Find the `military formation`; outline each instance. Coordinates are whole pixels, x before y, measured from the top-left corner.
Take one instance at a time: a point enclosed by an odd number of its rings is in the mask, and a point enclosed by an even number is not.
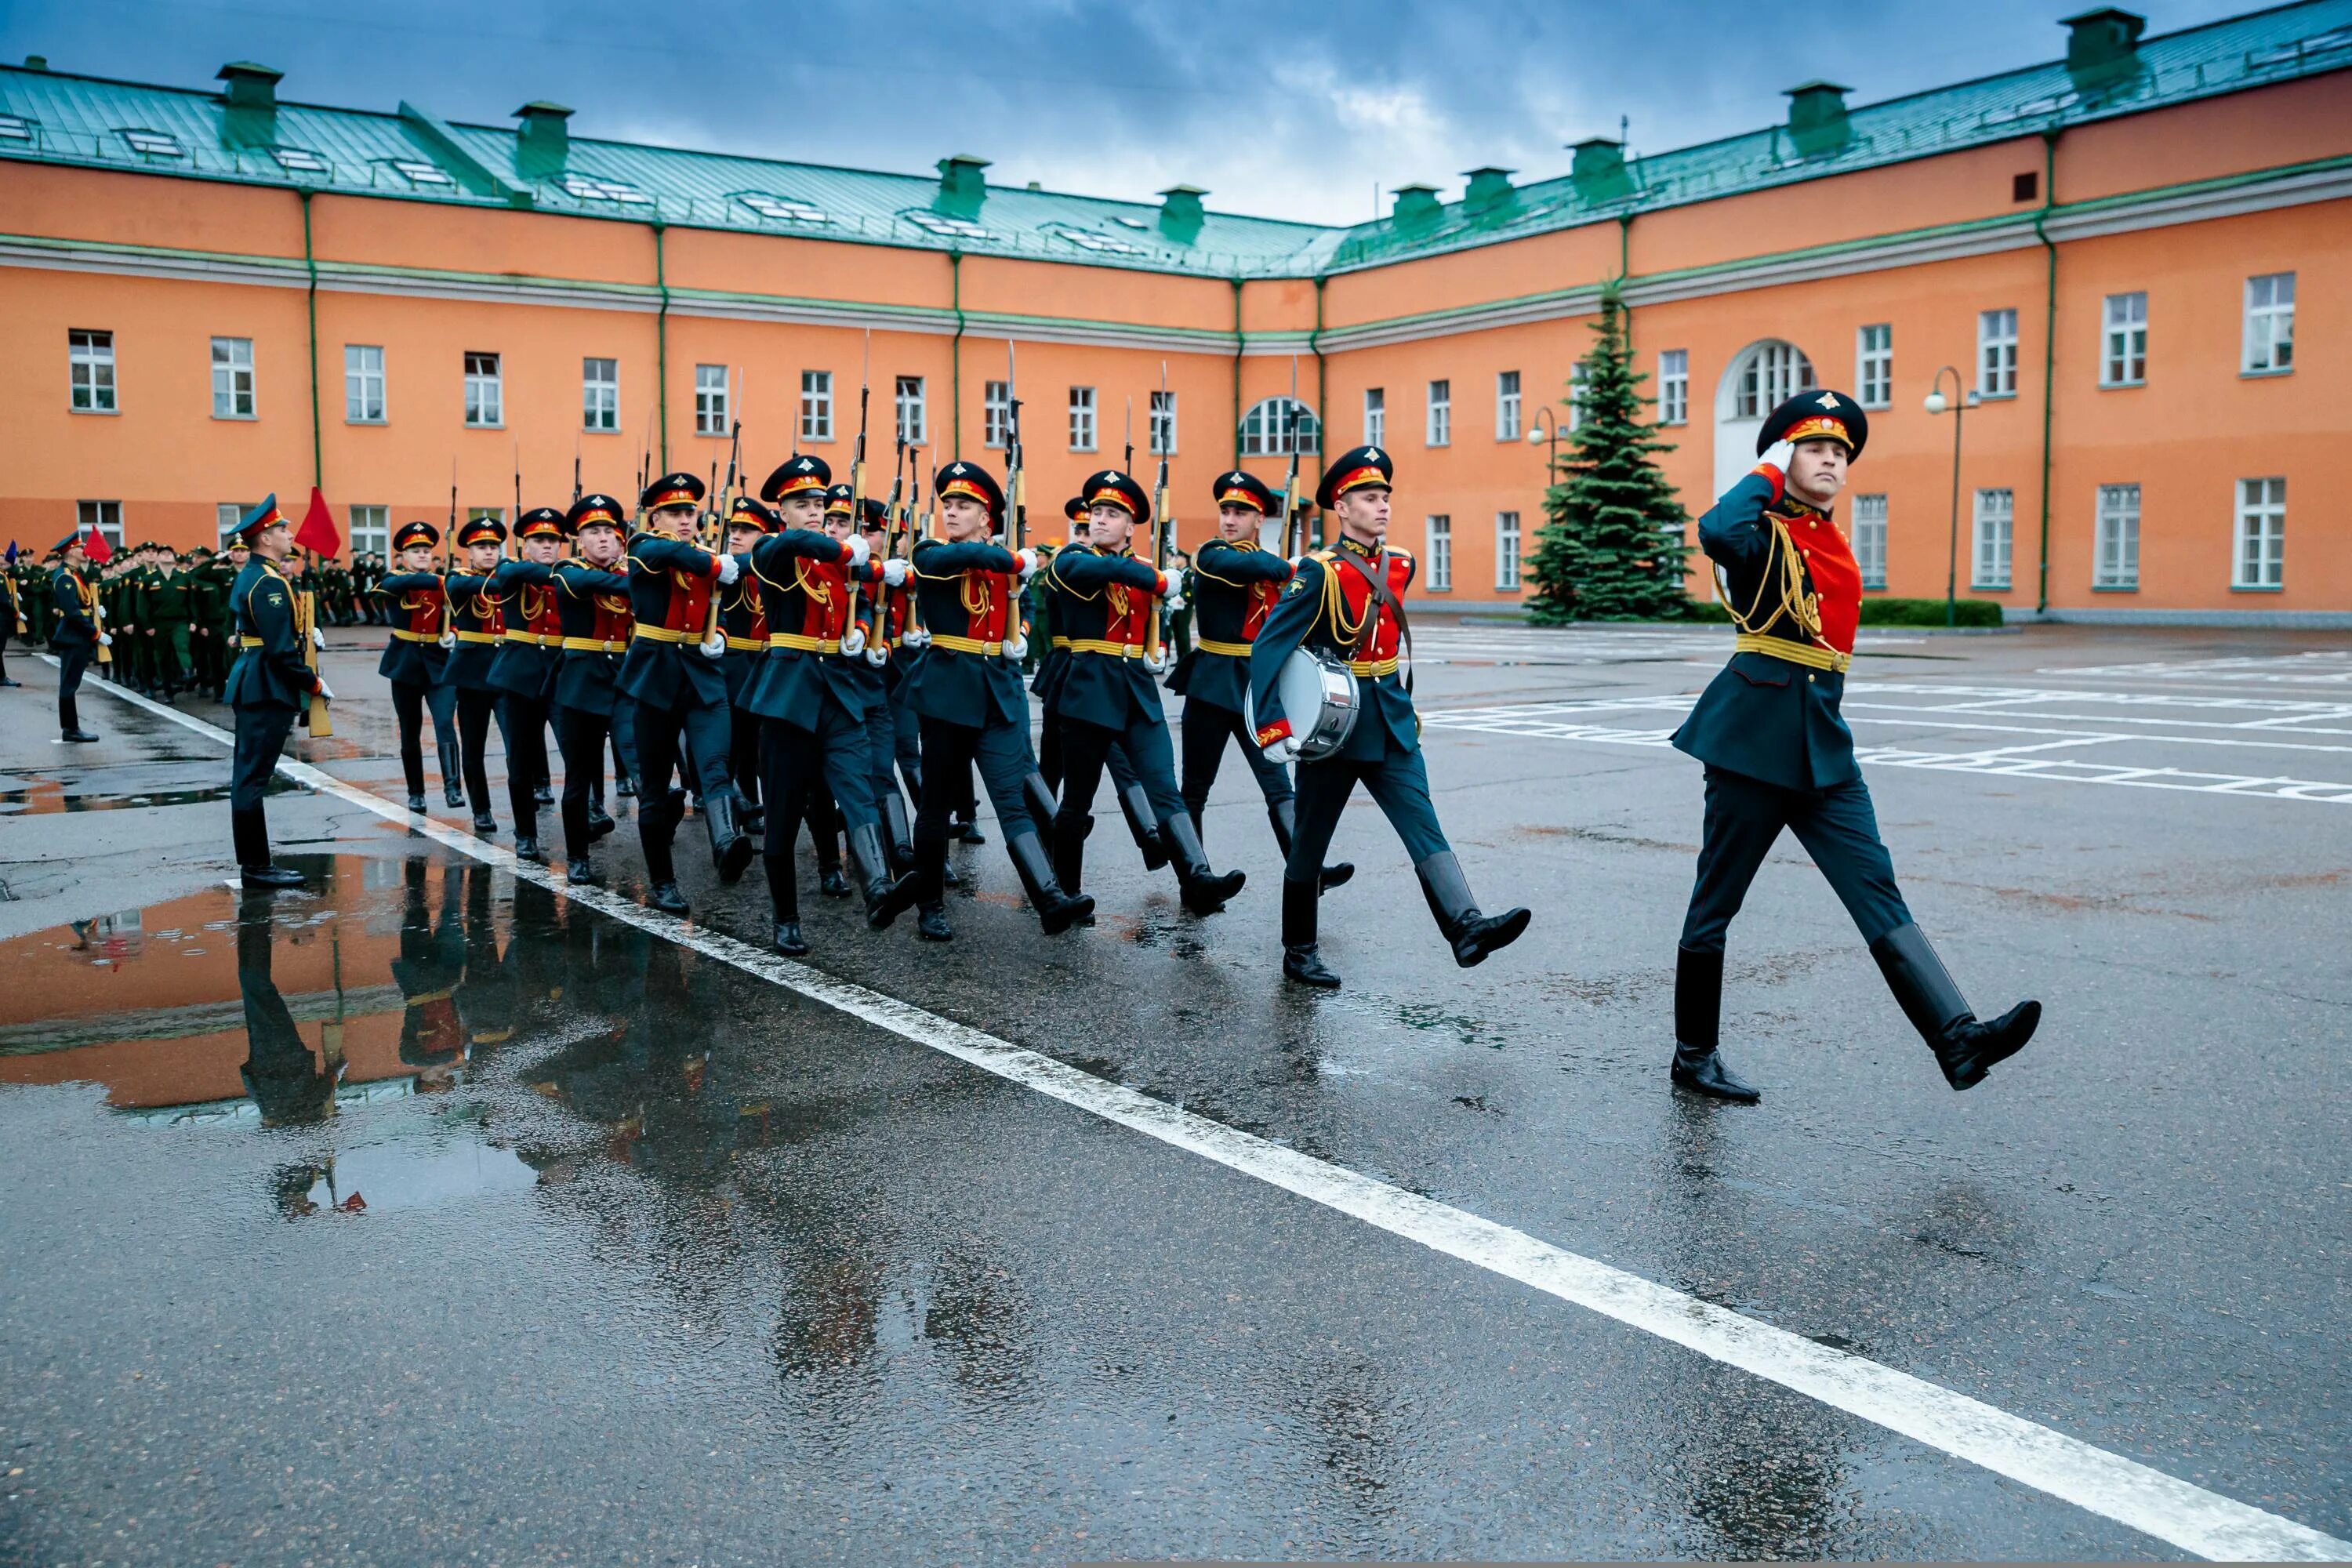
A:
[[[962,459],[935,468],[925,503],[919,452],[903,446],[887,500],[866,495],[863,443],[845,483],[817,456],[794,452],[756,488],[676,472],[649,479],[632,505],[606,493],[443,531],[421,520],[402,524],[359,612],[390,628],[379,671],[391,686],[410,811],[427,811],[422,725],[434,720],[445,803],[469,806],[477,832],[502,831],[483,755],[493,719],[504,743],[507,823],[519,858],[549,861],[539,816],[554,807],[568,883],[603,886],[595,847],[617,826],[607,795],[633,793],[649,904],[671,916],[690,914],[677,838],[690,811],[721,885],[762,868],[778,952],[807,954],[795,842],[804,828],[814,841],[821,892],[861,898],[867,926],[948,942],[949,843],[971,838],[981,791],[1032,912],[1047,936],[1094,923],[1086,870],[1103,781],[1144,867],[1171,871],[1183,909],[1209,920],[1245,893],[1247,871],[1212,863],[1202,812],[1228,746],[1238,750],[1263,798],[1278,861],[1282,975],[1303,988],[1340,987],[1319,943],[1321,900],[1355,868],[1326,858],[1341,813],[1360,784],[1402,841],[1443,942],[1468,968],[1526,933],[1528,909],[1484,910],[1434,809],[1412,693],[1410,553],[1387,542],[1396,469],[1389,452],[1360,446],[1328,465],[1313,497],[1330,537],[1307,549],[1295,468],[1280,492],[1240,469],[1213,480],[1217,529],[1187,567],[1172,563],[1166,462],[1154,492],[1120,468],[1097,471],[1065,506],[1068,540],[1030,543],[1015,426],[1005,477]],[[1738,626],[1735,654],[1675,739],[1707,767],[1703,847],[1677,960],[1672,1083],[1717,1100],[1758,1100],[1717,1049],[1726,932],[1780,829],[1792,828],[1849,908],[1894,992],[1956,1089],[1970,1088],[2033,1034],[2038,1003],[1979,1022],[1904,906],[1839,708],[1858,620],[1861,574],[1832,510],[1868,426],[1851,397],[1809,391],[1772,414],[1758,440],[1761,463],[1698,522]],[[198,627],[216,633],[237,734],[232,806],[238,858],[248,889],[299,882],[270,861],[261,791],[298,715],[330,697],[315,659],[324,594],[295,581],[288,525],[271,500],[224,530],[221,552],[187,564],[143,549],[110,579],[68,539],[44,595],[46,635],[69,668],[59,715],[68,739],[86,738],[71,702],[81,663],[140,650],[121,679],[169,694],[204,666]],[[1162,689],[1183,698],[1180,756]],[[1191,647],[1171,647],[1176,616],[1190,610]]]

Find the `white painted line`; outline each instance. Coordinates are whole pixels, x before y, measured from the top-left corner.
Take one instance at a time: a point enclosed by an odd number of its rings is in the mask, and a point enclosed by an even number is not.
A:
[[[901,1001],[596,889],[573,889],[547,869],[283,756],[277,765],[288,777],[618,920],[1039,1093],[1379,1228],[1783,1386],[2189,1552],[2223,1561],[2352,1561],[2352,1543],[2230,1499],[1953,1391],[1675,1290],[1494,1222],[1238,1131]],[[228,745],[229,733],[134,693],[109,688],[110,694]]]

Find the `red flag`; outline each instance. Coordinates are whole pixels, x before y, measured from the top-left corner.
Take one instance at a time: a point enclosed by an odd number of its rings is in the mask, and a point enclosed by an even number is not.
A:
[[[111,559],[113,550],[103,534],[96,526],[91,526],[85,540],[85,553],[93,564],[103,564]]]
[[[295,544],[323,556],[331,557],[339,555],[342,549],[342,538],[320,488],[314,485],[305,516],[292,536]]]

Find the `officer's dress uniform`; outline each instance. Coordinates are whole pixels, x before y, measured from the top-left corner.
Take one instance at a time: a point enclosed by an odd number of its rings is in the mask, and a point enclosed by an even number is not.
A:
[[[1203,814],[1229,739],[1237,745],[1265,800],[1271,826],[1286,862],[1296,835],[1295,794],[1287,767],[1268,760],[1255,742],[1245,718],[1252,646],[1293,573],[1290,562],[1251,539],[1227,540],[1219,535],[1198,546],[1186,587],[1198,631],[1197,645],[1182,657],[1167,684],[1185,698],[1182,723],[1181,792],[1196,830],[1204,832]],[[1212,490],[1216,506],[1251,510],[1265,518],[1281,505],[1263,481],[1241,469],[1219,477]],[[1353,865],[1342,863],[1323,867],[1320,879],[1324,890],[1343,884],[1352,876]]]
[[[910,558],[920,617],[929,636],[923,660],[907,678],[907,689],[921,727],[923,780],[914,832],[917,868],[897,898],[912,897],[921,913],[920,933],[932,941],[951,939],[944,910],[946,851],[951,810],[971,789],[971,770],[976,763],[1006,837],[1006,849],[1046,932],[1056,932],[1092,912],[1092,898],[1062,891],[1029,806],[1036,764],[1030,747],[1027,697],[1021,679],[1017,613],[1022,563],[1013,552],[994,542],[925,540],[916,542]],[[936,499],[966,496],[980,500],[1001,523],[1006,501],[994,476],[961,459],[939,469],[933,478]]]
[[[744,832],[757,835],[763,829],[763,809],[769,803],[761,769],[761,723],[758,713],[747,706],[748,693],[768,650],[768,622],[760,584],[752,573],[742,570],[734,583],[718,589],[719,626],[727,647],[720,660],[730,705],[730,773],[745,805]],[[749,525],[766,531],[773,517],[746,497],[736,497],[722,521],[722,533]]]
[[[377,672],[388,679],[397,721],[409,811],[419,813],[425,809],[422,732],[429,696],[440,687],[449,656],[445,642],[447,607],[440,574],[427,572],[387,575],[373,584],[391,613],[389,638]],[[438,531],[422,521],[404,523],[394,538],[394,550],[438,544]],[[443,762],[446,782],[456,783],[445,742]]]
[[[507,755],[509,805],[515,820],[516,853],[526,859],[541,859],[537,826],[539,798],[551,784],[547,741],[561,661],[562,623],[551,564],[516,559],[502,562],[492,575],[492,590],[501,603],[501,638],[488,676],[497,691]],[[564,538],[564,513],[551,508],[536,508],[523,514],[517,526],[518,538]]]
[[[905,587],[885,590],[877,626],[869,627],[868,637],[888,651],[881,671],[885,700],[868,718],[868,751],[886,846],[897,868],[910,869],[913,863],[912,820],[899,785],[900,776],[919,802],[922,781],[919,719],[908,700],[908,679],[924,658],[921,634],[912,622],[917,595],[910,575]]]
[[[1040,572],[1033,591],[1051,637],[1030,687],[1041,703],[1040,777],[1052,792],[1065,789],[1066,732],[1061,701],[1073,665],[1072,626],[1093,626],[1102,619],[1099,605],[1089,606],[1087,595],[1074,589],[1055,568],[1096,552],[1088,543],[1077,540],[1055,552]],[[1123,817],[1148,871],[1168,864],[1169,853],[1159,828],[1156,808],[1122,738],[1112,745],[1105,759]],[[1050,792],[1038,802],[1040,820],[1051,818],[1058,809]]]
[[[243,879],[247,887],[299,885],[299,873],[272,867],[264,805],[265,791],[299,712],[322,684],[307,662],[296,616],[295,588],[272,563],[256,552],[240,574],[232,591],[239,652],[227,679],[227,700],[235,714],[235,742],[230,799],[234,844]],[[234,531],[250,542],[261,530],[282,521],[272,496],[243,517]]]
[[[97,741],[97,735],[79,727],[77,694],[89,663],[111,639],[104,627],[99,584],[93,578],[61,563],[52,574],[50,598],[53,618],[47,639],[50,649],[59,659],[58,713],[62,739],[78,742]],[[75,542],[76,535],[60,542],[59,550]]]
[[[455,642],[442,673],[445,684],[455,692],[461,772],[472,810],[474,830],[486,834],[497,832],[487,773],[486,747],[499,693],[489,676],[504,636],[502,600],[494,589],[494,575],[452,571],[443,580],[449,610],[448,625]],[[457,543],[462,550],[477,543],[504,543],[506,525],[493,518],[468,521],[458,528]]]
[[[598,568],[575,556],[557,563],[551,574],[562,631],[554,715],[557,739],[566,767],[561,807],[569,881],[575,885],[598,885],[602,881],[591,859],[591,846],[614,829],[614,821],[602,808],[603,756],[614,713],[629,706],[619,695],[619,676],[634,626],[627,574]],[[574,502],[566,519],[566,531],[576,537],[583,525],[600,523],[625,529],[625,514],[619,500],[608,495],[591,492]]]
[[[1253,643],[1250,668],[1256,743],[1263,747],[1290,739],[1295,722],[1311,725],[1314,716],[1284,713],[1278,680],[1284,663],[1302,647],[1344,663],[1356,677],[1363,706],[1347,742],[1334,756],[1298,762],[1296,784],[1297,829],[1286,865],[1282,915],[1286,976],[1327,988],[1339,983],[1318,957],[1318,903],[1323,859],[1348,799],[1357,783],[1364,784],[1409,851],[1430,909],[1461,967],[1473,965],[1523,933],[1530,916],[1522,907],[1488,918],[1478,909],[1433,807],[1411,690],[1401,670],[1402,599],[1417,566],[1406,552],[1370,548],[1343,534],[1333,547],[1307,554]],[[1382,450],[1366,446],[1345,453],[1328,469],[1318,489],[1318,504],[1328,511],[1354,488],[1391,486],[1393,463]]]
[[[625,548],[635,623],[620,678],[621,691],[634,703],[642,796],[638,822],[656,906],[677,914],[688,909],[676,881],[672,846],[685,803],[670,793],[670,779],[680,769],[680,739],[690,748],[716,868],[725,883],[740,879],[754,847],[740,828],[740,800],[729,778],[730,715],[712,608],[712,594],[737,571],[730,561],[688,542],[649,531],[637,534]],[[654,481],[640,497],[643,510],[700,503],[704,483],[691,474],[675,473]]]
[[[1673,742],[1706,764],[1705,833],[1677,960],[1674,1082],[1717,1097],[1753,1101],[1758,1093],[1730,1073],[1717,1053],[1726,934],[1756,873],[1783,827],[1792,829],[1851,913],[1906,1016],[1931,1047],[1954,1089],[1966,1089],[2027,1041],[2039,1020],[2039,1003],[2026,1002],[1991,1024],[1979,1023],[1902,900],[1840,708],[1859,618],[1862,574],[1844,534],[1831,516],[1787,491],[1783,470],[1768,461],[1743,479],[1698,521],[1698,540],[1723,576],[1724,599],[1738,627],[1734,658],[1706,689]],[[1779,442],[1836,441],[1857,460],[1867,437],[1867,417],[1852,398],[1834,392],[1805,392],[1781,405],[1759,430],[1759,454]]]

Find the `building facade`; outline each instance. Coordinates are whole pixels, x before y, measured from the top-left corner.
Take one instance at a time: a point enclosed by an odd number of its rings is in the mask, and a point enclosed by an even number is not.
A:
[[[737,425],[755,479],[797,445],[845,466],[866,394],[870,474],[887,488],[900,432],[931,461],[997,453],[1016,397],[1040,536],[1059,532],[1058,500],[1131,441],[1145,478],[1167,448],[1182,542],[1205,534],[1210,477],[1238,460],[1279,486],[1296,445],[1308,489],[1324,453],[1369,439],[1397,458],[1395,541],[1423,554],[1422,603],[1475,610],[1515,603],[1602,279],[1622,278],[1635,353],[1673,451],[1664,462],[1694,514],[1752,460],[1755,428],[1778,397],[1811,384],[1852,391],[1872,409],[1873,437],[1843,514],[1875,592],[1998,601],[2011,616],[2352,623],[2352,548],[2335,507],[2352,473],[2352,0],[2314,0],[2157,37],[2116,9],[2071,18],[2063,61],[1852,109],[1835,83],[1793,88],[1786,123],[1727,141],[1633,159],[1606,140],[1577,143],[1570,174],[1528,184],[1481,168],[1456,202],[1409,184],[1381,221],[1344,229],[1222,215],[1181,185],[1150,205],[988,184],[980,158],[943,157],[937,178],[848,171],[573,138],[560,105],[526,104],[510,128],[454,123],[407,102],[389,115],[282,101],[274,70],[235,63],[215,92],[127,84],[27,66],[0,68],[0,405],[13,448],[0,484],[0,536],[44,547],[79,520],[133,540],[208,541],[223,510],[320,483],[354,545],[377,546],[404,519],[489,510],[566,500],[573,484],[627,493],[642,468],[723,468]]]

